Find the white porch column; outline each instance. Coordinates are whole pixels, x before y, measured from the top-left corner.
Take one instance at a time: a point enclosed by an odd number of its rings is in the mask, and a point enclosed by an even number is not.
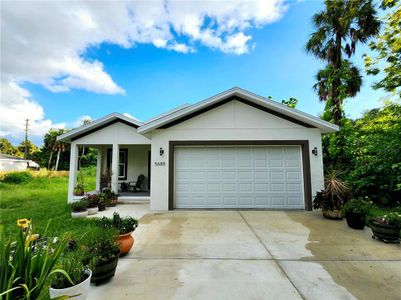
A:
[[[73,200],[73,191],[77,181],[78,158],[78,147],[75,143],[71,143],[70,159],[69,176],[68,197],[68,202],[72,202]]]
[[[100,182],[102,170],[102,166],[103,148],[101,147],[100,146],[97,150],[97,160],[96,177],[96,190],[99,191],[100,191]]]
[[[118,185],[119,157],[119,145],[115,143],[114,145],[113,143],[112,154],[112,173],[111,188],[113,192],[118,193]]]

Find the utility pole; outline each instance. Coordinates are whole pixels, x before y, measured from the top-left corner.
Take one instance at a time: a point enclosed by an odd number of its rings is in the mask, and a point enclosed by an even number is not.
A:
[[[27,159],[28,157],[28,133],[29,119],[26,119],[25,122],[25,135],[24,152],[24,158]]]

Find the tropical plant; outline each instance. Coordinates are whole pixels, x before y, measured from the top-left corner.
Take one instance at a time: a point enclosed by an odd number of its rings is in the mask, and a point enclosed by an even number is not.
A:
[[[379,32],[380,24],[376,16],[376,10],[372,0],[325,0],[325,10],[316,13],[313,17],[313,23],[316,30],[311,36],[306,45],[307,52],[328,63],[325,69],[320,71],[317,76],[318,82],[315,86],[320,100],[326,102],[326,109],[331,111],[331,116],[335,124],[340,124],[340,121],[343,116],[342,108],[342,104],[345,98],[354,96],[359,91],[361,84],[361,78],[359,75],[359,70],[353,66],[351,62],[343,58],[343,53],[349,58],[355,53],[357,43],[366,43],[369,38],[374,36]]]
[[[339,177],[339,172],[335,170],[329,170],[325,177],[325,189],[317,193],[313,201],[313,208],[318,209],[322,208],[324,210],[341,210],[341,209],[349,196],[350,192],[348,185],[343,181]]]
[[[334,165],[344,171],[340,176],[348,182],[355,198],[368,196],[376,204],[390,206],[395,206],[401,197],[401,105],[395,102],[385,102],[383,107],[370,110],[366,112],[359,118],[355,120],[345,119],[341,128],[340,127],[341,134],[344,138],[343,151],[343,160],[340,165],[337,160],[338,154],[338,148],[335,143],[328,141],[334,137],[325,136],[323,139],[323,146],[324,160],[326,165]]]
[[[369,46],[371,50],[377,53],[377,56],[373,58],[367,55],[364,55],[365,61],[365,66],[369,75],[378,75],[379,73],[384,75],[381,80],[380,80],[373,85],[373,88],[380,89],[397,94],[401,97],[401,45],[400,41],[401,37],[401,2],[393,0],[383,0],[381,7],[388,12],[387,13],[384,19],[384,29],[380,34],[377,39],[370,43]]]
[[[134,218],[130,217],[121,218],[118,213],[115,212],[112,219],[105,217],[99,219],[98,223],[100,227],[109,229],[112,228],[118,230],[119,234],[124,234],[132,232],[136,229],[138,225],[138,221]]]
[[[3,232],[0,232],[0,299],[8,300],[9,299],[38,299],[47,289],[48,279],[54,274],[60,273],[69,278],[68,274],[62,269],[57,268],[57,264],[59,259],[66,247],[68,240],[67,235],[56,241],[48,240],[35,241],[32,237],[32,232],[20,230],[15,242],[5,239]],[[47,229],[50,223],[50,220],[45,231],[44,236],[46,236]]]
[[[72,212],[81,212],[86,210],[88,206],[88,202],[83,199],[80,199],[82,200],[75,201],[69,204]]]

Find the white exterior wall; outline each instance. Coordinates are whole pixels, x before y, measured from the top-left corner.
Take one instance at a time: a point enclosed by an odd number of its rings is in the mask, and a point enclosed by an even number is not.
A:
[[[307,128],[262,111],[237,101],[233,101],[181,123],[167,129],[156,130],[151,133],[152,146],[151,151],[152,155],[151,176],[151,197],[150,210],[168,210],[168,186],[169,141],[221,140],[309,140],[309,148],[312,191],[312,196],[324,187],[322,149],[321,140],[321,133],[319,129],[313,128]],[[318,150],[318,156],[311,155],[311,151],[315,146]],[[164,148],[164,155],[161,157],[159,153],[160,148]],[[163,162],[166,164],[156,166],[155,162]]]
[[[140,134],[138,134],[136,129],[123,123],[117,122],[99,130],[78,139],[73,142],[79,145],[97,145],[128,144],[126,145],[135,144],[150,144],[150,140],[146,137]]]
[[[112,148],[112,145],[118,145],[119,148],[128,148],[132,147],[134,151],[129,151],[128,163],[133,163],[134,167],[128,166],[128,176],[127,180],[134,181],[137,179],[137,173],[134,169],[135,166],[139,167],[140,174],[147,176],[147,172],[143,173],[144,169],[143,164],[145,164],[147,169],[148,160],[147,158],[148,152],[143,149],[150,149],[150,145],[151,141],[146,137],[140,134],[138,134],[136,129],[121,122],[117,122],[106,127],[84,136],[71,142],[71,149],[80,146],[94,147],[102,150],[101,160],[101,166],[102,174],[105,170],[107,165],[107,148]],[[74,163],[70,163],[70,179],[68,195],[68,201],[70,202],[74,200],[73,189],[76,183],[76,178],[77,172],[71,172],[73,166],[75,166],[76,156],[72,150],[70,160]],[[144,162],[139,162],[145,155],[146,151],[146,158]]]
[[[25,171],[27,168],[27,161],[23,161],[7,159],[4,159],[0,160],[0,171]]]

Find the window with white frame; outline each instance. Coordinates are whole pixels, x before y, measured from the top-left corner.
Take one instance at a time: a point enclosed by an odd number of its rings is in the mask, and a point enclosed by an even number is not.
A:
[[[126,180],[127,178],[128,158],[128,150],[126,149],[120,149],[119,152],[118,174],[118,179],[121,180]],[[107,162],[107,166],[111,171],[112,153],[112,149],[108,149]]]

